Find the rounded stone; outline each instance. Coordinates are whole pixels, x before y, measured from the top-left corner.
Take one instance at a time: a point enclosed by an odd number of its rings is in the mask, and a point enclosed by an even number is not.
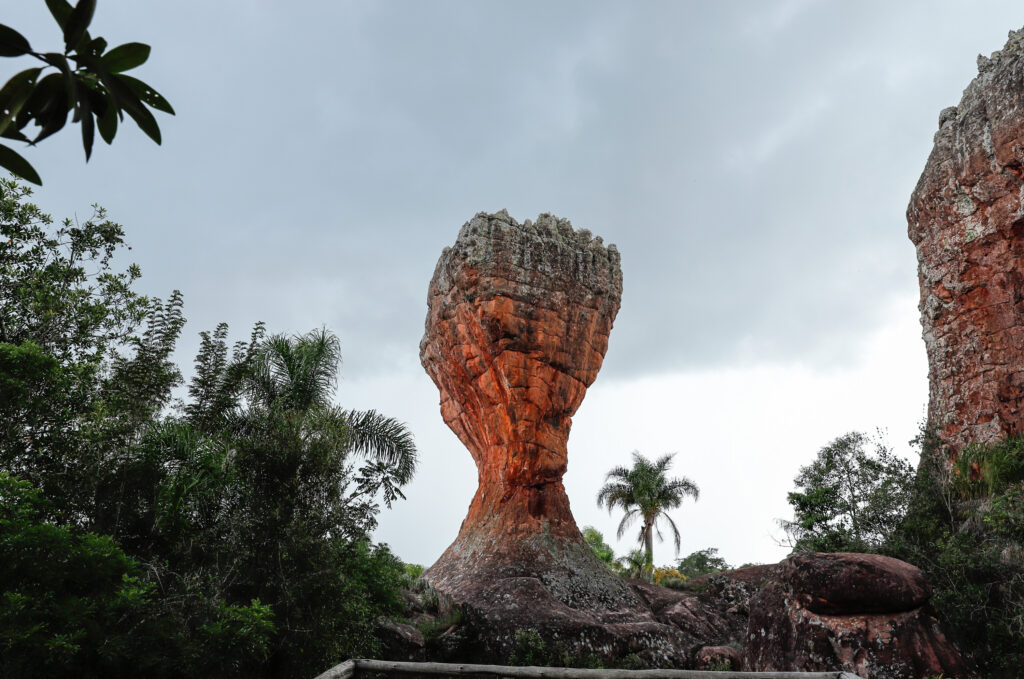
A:
[[[931,589],[920,569],[901,560],[876,554],[844,553],[813,553],[794,556],[784,562],[782,579],[791,590],[793,598],[803,607],[815,613],[827,615],[845,615],[879,613],[893,613],[912,610],[923,605],[931,597]]]

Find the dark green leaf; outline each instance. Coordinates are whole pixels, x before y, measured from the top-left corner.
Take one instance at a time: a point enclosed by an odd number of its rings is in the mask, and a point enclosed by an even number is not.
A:
[[[100,37],[90,41],[84,51],[89,54],[96,55],[101,55],[106,50],[107,42],[104,38]]]
[[[14,125],[20,129],[24,127],[33,119],[38,119],[40,114],[45,114],[48,108],[54,106],[54,101],[58,93],[63,99],[66,105],[66,90],[63,80],[64,75],[60,73],[51,73],[38,82],[31,96],[25,103]],[[67,111],[67,106],[65,105],[63,110]]]
[[[139,127],[157,144],[161,144],[161,134],[157,123],[155,119],[148,109],[143,106],[137,109],[133,107],[125,107],[125,111],[133,118]]]
[[[87,162],[90,158],[94,139],[94,125],[93,114],[91,104],[89,97],[89,89],[80,85],[77,88],[77,95],[76,109],[82,125],[82,140]]]
[[[49,64],[54,66],[63,70],[70,70],[65,55],[53,52],[48,52],[41,55],[41,58]]]
[[[137,96],[144,102],[154,109],[174,115],[174,110],[166,99],[146,83],[133,77],[125,75],[119,75],[118,78]]]
[[[72,6],[65,0],[46,0],[46,4],[55,20],[63,31],[70,16],[73,10]]]
[[[26,180],[38,185],[42,185],[41,179],[38,174],[30,164],[19,154],[9,147],[5,145],[0,144],[0,166],[6,169],[12,173]]]
[[[3,132],[0,136],[11,139],[24,142],[29,144],[29,139],[17,129],[11,126]]]
[[[31,52],[31,47],[28,41],[17,31],[5,25],[0,24],[0,56],[9,57],[19,56]]]
[[[69,16],[64,28],[64,37],[66,48],[69,51],[77,47],[82,40],[93,17],[96,5],[96,0],[79,0],[78,4],[74,8]]]
[[[142,43],[133,42],[120,45],[101,57],[103,63],[111,73],[120,73],[137,67],[144,63],[148,58],[151,50],[150,46]]]
[[[0,91],[0,135],[4,132],[16,118],[27,100],[32,95],[35,85],[35,79],[42,69],[34,68],[25,70],[11,78]]]
[[[0,90],[0,108],[7,109],[14,93],[23,88],[25,82],[32,84],[43,68],[32,68],[21,72],[10,78],[6,84]]]
[[[30,103],[34,109],[34,116],[41,129],[35,139],[30,143],[35,144],[55,133],[65,126],[70,105],[65,74],[51,74],[41,81]]]
[[[86,62],[94,66],[94,70],[112,97],[116,105],[134,119],[140,128],[157,144],[161,144],[161,134],[156,120],[140,99],[127,84],[125,80],[128,76],[115,75],[108,72],[99,60],[90,60]]]
[[[97,119],[97,126],[102,138],[108,145],[111,144],[116,134],[118,122],[118,109],[108,97],[106,105],[102,113]]]

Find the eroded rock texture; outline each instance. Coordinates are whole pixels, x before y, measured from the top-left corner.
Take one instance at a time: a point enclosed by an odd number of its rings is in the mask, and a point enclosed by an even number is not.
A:
[[[568,221],[544,213],[533,223],[520,224],[503,212],[477,215],[463,227],[453,247],[443,250],[430,285],[425,333],[420,348],[421,362],[441,392],[441,416],[469,450],[478,468],[479,486],[457,539],[430,571],[429,579],[438,588],[455,595],[462,586],[474,588],[482,568],[498,569],[509,574],[548,573],[547,587],[567,602],[592,608],[618,606],[626,588],[591,574],[593,561],[572,516],[562,482],[567,464],[567,443],[572,417],[602,364],[612,324],[620,304],[622,281],[618,252],[585,230],[575,231]],[[564,577],[552,578],[552,571],[564,571]]]
[[[911,199],[908,211],[909,236],[918,250],[921,322],[929,360],[929,419],[954,452],[970,441],[985,441],[1024,431],[1024,200],[1024,29],[1011,34],[1005,48],[988,59],[979,56],[979,73],[965,91],[958,106],[942,110],[932,152]]]
[[[797,555],[781,563],[748,602],[750,612],[746,642],[746,667],[758,671],[848,671],[866,679],[917,679],[937,676],[970,678],[974,674],[925,607],[931,593],[920,570],[905,562],[878,555],[836,553]]]
[[[569,221],[544,214],[534,223],[519,224],[503,211],[494,215],[478,214],[462,228],[454,246],[443,251],[429,288],[426,327],[420,350],[422,364],[441,392],[441,416],[471,452],[479,472],[479,487],[460,535],[465,550],[482,541],[504,540],[546,531],[559,540],[578,537],[561,481],[567,465],[567,443],[572,417],[602,364],[612,324],[620,304],[622,282],[618,251],[584,230],[574,231]]]
[[[515,629],[535,628],[577,653],[615,657],[637,652],[653,663],[685,666],[717,620],[710,610],[707,615],[665,605],[664,616],[687,618],[701,629],[687,630],[658,618],[639,593],[609,571],[585,544],[572,516],[561,479],[566,470],[570,421],[602,365],[612,324],[620,305],[622,282],[618,251],[584,230],[575,231],[567,220],[544,214],[521,225],[504,212],[477,215],[463,227],[453,247],[444,249],[429,287],[426,327],[420,350],[422,364],[441,392],[441,415],[471,453],[477,465],[479,485],[457,539],[423,576],[471,622],[492,654],[511,651]]]
[[[456,540],[423,577],[440,595],[442,614],[456,606],[462,616],[426,654],[438,660],[500,662],[516,657],[523,631],[536,630],[555,663],[593,658],[605,664],[640,662],[650,667],[686,668],[721,666],[787,670],[852,669],[878,679],[924,676],[924,671],[964,677],[963,665],[922,606],[931,592],[911,565],[871,555],[800,556],[778,565],[750,567],[696,581],[687,592],[619,578],[599,561],[576,527],[562,483],[571,418],[600,369],[622,293],[618,251],[550,214],[521,225],[504,212],[477,215],[462,228],[454,246],[443,251],[429,288],[426,330],[421,345],[421,361],[441,392],[441,415],[474,456],[480,484]]]

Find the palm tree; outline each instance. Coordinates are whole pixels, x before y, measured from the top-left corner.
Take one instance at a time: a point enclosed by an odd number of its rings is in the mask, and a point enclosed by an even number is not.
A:
[[[617,467],[608,472],[605,485],[598,491],[597,502],[599,507],[607,506],[610,514],[616,507],[624,510],[625,514],[618,527],[617,536],[620,540],[626,530],[638,519],[642,519],[642,525],[639,535],[639,544],[644,548],[647,564],[653,564],[653,540],[655,533],[660,541],[664,538],[657,525],[660,519],[666,520],[673,533],[676,553],[678,554],[681,540],[678,528],[666,512],[678,507],[687,496],[699,499],[699,487],[687,477],[667,478],[666,473],[675,454],[667,454],[653,462],[634,450],[632,468]]]
[[[410,432],[403,423],[372,410],[345,410],[330,402],[336,390],[338,367],[341,360],[340,341],[326,328],[295,336],[275,335],[267,338],[255,356],[249,384],[248,395],[251,407],[285,413],[300,440],[317,439],[321,442],[329,441],[344,455],[351,453],[367,458],[367,465],[362,468],[360,480],[382,492],[388,507],[396,497],[404,497],[399,489],[412,479],[416,467],[417,452]]]

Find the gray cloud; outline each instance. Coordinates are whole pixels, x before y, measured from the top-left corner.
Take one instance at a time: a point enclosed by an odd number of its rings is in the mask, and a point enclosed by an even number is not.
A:
[[[341,335],[351,376],[415,369],[427,285],[438,255],[475,211],[507,208],[520,220],[550,210],[620,246],[626,287],[605,373],[610,378],[736,362],[801,361],[823,366],[852,361],[861,340],[883,321],[889,302],[916,290],[914,251],[906,239],[902,210],[929,150],[939,110],[954,103],[974,72],[974,54],[1000,48],[1007,30],[1024,25],[1024,11],[1015,2],[545,3],[470,3],[206,2],[150,3],[104,0],[95,19],[97,31],[114,41],[143,40],[155,48],[141,75],[173,101],[179,116],[161,118],[166,144],[158,149],[134,130],[124,130],[111,149],[100,148],[87,168],[70,130],[29,152],[47,183],[38,202],[61,217],[101,201],[127,227],[147,290],[159,295],[181,287],[191,323],[183,354],[191,352],[194,333],[228,319],[241,337],[260,318],[277,330],[301,331],[326,324]],[[42,3],[20,3],[4,18],[42,46],[59,41]]]

